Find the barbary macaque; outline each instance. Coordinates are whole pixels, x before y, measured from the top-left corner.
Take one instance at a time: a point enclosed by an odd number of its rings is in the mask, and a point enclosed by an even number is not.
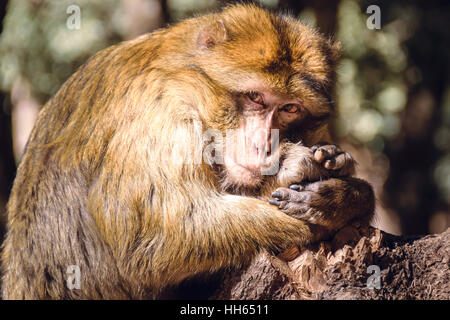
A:
[[[331,233],[353,220],[369,222],[374,210],[374,197],[370,184],[352,177],[355,163],[351,156],[330,142],[328,121],[333,113],[332,93],[334,78],[334,67],[339,56],[339,45],[291,17],[272,13],[253,5],[235,5],[218,12],[183,21],[172,26],[102,50],[83,65],[42,109],[21,162],[8,205],[8,232],[2,253],[3,299],[133,299],[154,298],[165,288],[202,273],[213,273],[228,267],[243,268],[263,249],[278,253],[293,245],[306,245]],[[207,129],[223,136],[223,149],[210,151],[211,161],[191,161],[192,150],[201,150],[212,141],[219,147],[221,140],[216,133],[208,142],[202,136]],[[69,270],[79,270],[79,283],[76,287],[68,285]],[[201,124],[202,130],[195,130],[195,123]]]

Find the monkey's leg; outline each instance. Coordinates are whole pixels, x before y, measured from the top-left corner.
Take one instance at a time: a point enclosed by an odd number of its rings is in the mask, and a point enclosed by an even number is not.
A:
[[[336,230],[342,227],[351,220],[358,220],[364,223],[368,223],[372,217],[374,212],[375,202],[374,194],[370,185],[363,180],[351,177],[345,178],[333,178],[304,185],[292,185],[291,188],[279,188],[271,195],[275,198],[268,201],[277,206],[280,210],[296,218],[305,220],[311,223],[323,226],[330,230]]]

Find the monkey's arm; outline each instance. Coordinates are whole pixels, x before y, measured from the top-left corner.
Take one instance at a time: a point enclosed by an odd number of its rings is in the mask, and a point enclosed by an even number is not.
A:
[[[178,230],[166,230],[164,235],[166,242],[162,250],[166,250],[165,254],[155,255],[155,257],[162,257],[173,256],[179,262],[171,264],[174,274],[192,274],[204,271],[214,271],[224,267],[233,266],[241,267],[250,261],[260,249],[264,248],[272,251],[279,252],[293,244],[305,244],[314,240],[315,234],[307,223],[289,216],[266,202],[253,198],[231,195],[220,195],[207,198],[193,206],[191,212],[185,212],[182,225]]]
[[[263,248],[278,253],[293,244],[302,245],[316,240],[317,234],[307,222],[293,218],[266,202],[258,199],[232,195],[206,194],[200,199],[188,198],[186,194],[180,193],[163,200],[164,204],[162,213],[150,212],[150,208],[144,208],[141,227],[133,233],[123,234],[118,227],[116,231],[109,230],[108,235],[116,233],[117,241],[112,246],[116,256],[126,256],[128,259],[117,259],[122,274],[130,274],[141,283],[156,288],[178,283],[190,276],[204,272],[214,272],[227,267],[244,267]],[[172,200],[178,197],[178,201]]]

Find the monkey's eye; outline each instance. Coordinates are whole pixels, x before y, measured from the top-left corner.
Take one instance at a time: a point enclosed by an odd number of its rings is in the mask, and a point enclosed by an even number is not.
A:
[[[297,104],[285,104],[281,109],[281,111],[284,111],[290,113],[295,113],[299,112],[301,107]]]
[[[260,104],[262,105],[264,101],[263,102],[263,98],[261,94],[257,92],[253,91],[249,92],[247,92],[246,95],[251,101],[255,103]]]

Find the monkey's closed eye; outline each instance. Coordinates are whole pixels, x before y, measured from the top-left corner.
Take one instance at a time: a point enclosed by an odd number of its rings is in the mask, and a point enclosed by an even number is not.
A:
[[[290,113],[296,113],[300,111],[301,110],[301,106],[297,104],[285,104],[281,109],[281,111],[284,111]]]
[[[255,103],[260,104],[262,105],[264,101],[263,102],[263,98],[261,94],[257,92],[253,91],[249,92],[247,92],[246,95],[251,101]]]

